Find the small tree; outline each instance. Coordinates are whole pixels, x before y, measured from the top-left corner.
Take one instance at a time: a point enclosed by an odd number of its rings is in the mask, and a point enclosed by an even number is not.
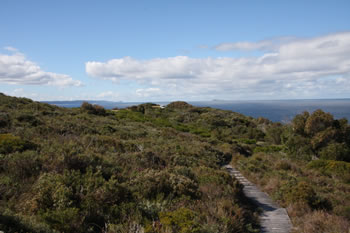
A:
[[[305,111],[301,114],[296,115],[292,121],[293,131],[298,134],[303,135],[305,134],[304,130],[305,128],[305,124],[310,115],[309,113]]]
[[[93,105],[87,102],[83,102],[81,106],[82,109],[86,111],[90,114],[105,116],[106,115],[106,111],[102,106],[98,105]]]
[[[324,130],[333,125],[333,121],[334,121],[333,117],[330,113],[326,113],[319,109],[312,113],[307,119],[305,123],[305,131],[308,135],[313,136],[319,132]]]

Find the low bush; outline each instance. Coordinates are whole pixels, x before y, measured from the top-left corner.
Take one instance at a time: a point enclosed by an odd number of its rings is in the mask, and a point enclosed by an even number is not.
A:
[[[327,210],[331,209],[331,205],[329,201],[318,196],[315,191],[310,184],[307,183],[303,181],[299,181],[301,182],[298,182],[294,185],[290,186],[289,184],[286,185],[281,187],[283,194],[283,198],[286,203],[286,205],[294,203],[303,203],[307,205],[312,209],[323,209]]]
[[[163,228],[165,232],[169,232],[190,233],[199,233],[201,232],[200,225],[196,220],[198,214],[191,210],[183,207],[174,211],[165,212],[161,212],[159,218],[162,225],[162,230]]]
[[[11,177],[15,180],[21,181],[40,174],[42,167],[42,161],[37,152],[33,151],[26,151],[22,152],[15,152],[8,156],[4,156],[4,158],[0,160],[3,162],[0,165],[0,170],[3,169],[4,173]]]
[[[200,195],[198,188],[198,184],[193,180],[185,176],[179,174],[175,174],[170,172],[166,170],[161,171],[153,170],[145,170],[132,182],[131,187],[140,195],[147,197],[149,199],[155,199],[161,193],[166,199],[170,194],[172,198],[180,197],[183,195],[192,198],[197,199]]]
[[[29,125],[34,126],[34,127],[39,125],[43,123],[35,116],[30,112],[23,112],[25,113],[20,113],[18,117],[17,118],[18,121],[28,123]]]
[[[317,170],[325,174],[331,175],[335,174],[341,177],[342,176],[346,176],[344,175],[350,174],[350,163],[341,161],[328,160],[318,159],[320,160],[315,160],[308,163],[307,166],[308,168]]]
[[[33,143],[25,140],[22,140],[20,137],[14,136],[10,134],[0,134],[0,154],[7,154],[15,152],[21,152],[27,150],[34,150],[38,147]]]
[[[321,159],[330,160],[334,160],[350,162],[350,150],[348,146],[344,143],[331,143],[326,146],[327,147],[322,148],[319,154]]]
[[[7,127],[9,127],[11,123],[10,116],[6,113],[4,112],[0,112],[0,128]]]
[[[167,105],[166,107],[170,109],[189,109],[193,107],[193,106],[183,101],[175,101],[177,102],[173,102]]]
[[[90,114],[103,116],[107,115],[107,112],[106,111],[102,106],[94,104],[94,105],[87,102],[83,102],[81,106],[81,110],[82,109],[88,113]]]

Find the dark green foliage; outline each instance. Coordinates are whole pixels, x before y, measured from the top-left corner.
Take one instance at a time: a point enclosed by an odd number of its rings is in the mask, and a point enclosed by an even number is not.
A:
[[[21,180],[29,178],[32,176],[35,176],[39,174],[42,168],[42,162],[37,152],[33,151],[26,151],[21,153],[17,152],[7,156],[2,156],[2,162],[0,165],[0,171],[3,171],[3,173],[11,177],[13,177],[13,179],[19,179]]]
[[[312,161],[307,164],[308,168],[314,169],[320,171],[324,174],[331,175],[336,175],[340,177],[341,178],[348,178],[345,176],[350,174],[350,163],[345,162],[341,161],[327,160],[315,160],[313,161]]]
[[[175,174],[165,170],[161,171],[150,170],[146,170],[140,174],[137,179],[134,180],[134,183],[130,184],[132,188],[133,187],[137,187],[136,192],[141,194],[149,199],[157,198],[158,195],[162,195],[165,199],[170,195],[173,197],[180,197],[184,195],[194,199],[199,198],[200,194],[198,190],[198,185],[196,181],[185,176],[179,174]]]
[[[279,123],[275,123],[270,125],[269,126],[266,131],[266,135],[265,137],[266,141],[267,141],[273,144],[280,145],[282,142],[282,135],[284,130],[283,126]]]
[[[285,144],[288,152],[292,158],[294,158],[306,160],[310,160],[313,153],[311,144],[309,139],[299,135],[293,135],[288,138]]]
[[[0,228],[3,232],[10,233],[53,233],[57,232],[50,229],[47,225],[39,223],[30,222],[30,220],[25,221],[19,217],[12,214],[2,213],[0,213]]]
[[[197,233],[201,232],[201,230],[200,226],[195,220],[195,218],[198,218],[198,214],[197,214],[189,209],[185,208],[181,208],[179,209],[174,211],[168,212],[161,212],[160,215],[160,223],[162,224],[162,228],[168,229],[172,232],[187,233]]]
[[[282,194],[286,205],[296,203],[301,203],[308,206],[312,209],[324,209],[328,210],[331,209],[331,205],[329,201],[318,196],[312,186],[308,183],[304,181],[301,181],[297,182],[293,180],[291,180],[281,186],[280,191]]]
[[[167,105],[167,108],[172,109],[188,109],[193,107],[193,106],[183,101],[175,101],[177,102],[173,102]]]
[[[350,150],[348,146],[344,143],[330,143],[320,151],[320,158],[323,159],[330,160],[334,160],[350,162]]]
[[[119,183],[115,177],[106,180],[99,171],[95,172],[88,170],[84,175],[78,171],[65,171],[62,175],[47,173],[42,175],[34,185],[35,195],[32,200],[33,202],[33,207],[32,211],[38,212],[45,223],[58,230],[66,232],[88,232],[91,227],[95,229],[94,232],[99,228],[103,228],[106,221],[105,216],[118,217],[117,206],[124,202],[129,202],[131,199],[131,194],[125,186]]]
[[[30,125],[35,127],[36,126],[40,125],[42,123],[37,119],[38,118],[31,113],[29,111],[28,113],[24,112],[25,113],[21,113],[17,118],[18,121],[21,122],[28,123]]]
[[[306,122],[310,115],[308,112],[304,112],[301,114],[299,114],[294,117],[292,121],[292,125],[293,129],[294,132],[300,135],[302,135],[306,134],[305,129]]]
[[[84,102],[83,104],[82,102],[81,108],[85,111],[87,111],[87,113],[97,115],[104,116],[106,115],[106,111],[102,106],[94,104],[94,105],[87,103],[89,102]]]
[[[305,130],[304,130],[307,135],[313,136],[317,133],[327,129],[327,128],[332,126],[334,121],[333,117],[330,113],[326,113],[321,110],[317,110],[311,114],[307,119],[305,123]]]
[[[325,159],[331,159],[345,161],[349,161],[349,139],[350,127],[347,123],[347,119],[334,120],[332,115],[330,113],[326,113],[321,110],[317,110],[310,115],[310,114],[306,112],[298,115],[293,119],[292,124],[293,133],[289,133],[285,138],[285,145],[287,146],[287,150],[292,157],[302,159],[306,159],[310,160],[312,156]]]
[[[33,150],[37,148],[37,147],[35,144],[25,140],[23,140],[18,137],[14,136],[10,134],[0,134],[0,154],[7,154],[12,153],[17,151],[20,152],[27,150]]]
[[[11,123],[10,118],[8,114],[4,112],[0,112],[0,128],[9,127]]]

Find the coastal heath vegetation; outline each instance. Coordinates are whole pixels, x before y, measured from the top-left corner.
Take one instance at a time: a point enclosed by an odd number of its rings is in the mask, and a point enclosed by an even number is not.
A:
[[[258,232],[259,228],[256,211],[243,194],[241,185],[220,167],[224,164],[229,163],[234,153],[251,154],[251,148],[241,144],[240,140],[262,140],[264,135],[251,118],[236,113],[208,108],[196,108],[184,102],[174,102],[163,108],[151,103],[135,106],[125,109],[107,110],[100,106],[87,103],[78,108],[61,108],[23,98],[16,98],[0,94],[0,230],[7,233],[18,232],[173,232]]]
[[[334,119],[332,115],[319,110],[312,113],[305,112],[298,115],[288,124],[272,122],[264,118],[255,119],[235,112],[195,106],[179,101],[171,103],[164,108],[152,103],[147,103],[122,109],[109,110],[86,102],[79,108],[64,108],[0,94],[0,230],[7,232],[206,232],[259,232],[258,209],[243,195],[241,184],[220,167],[226,164],[231,163],[281,205],[286,207],[294,225],[294,231],[309,233],[323,232],[327,233],[348,232],[350,224],[350,153],[350,127],[346,119]]]
[[[261,119],[258,126],[264,130],[266,141],[257,143],[251,156],[238,155],[231,161],[246,177],[256,184],[282,206],[286,207],[294,225],[294,232],[311,233],[321,232],[326,233],[348,233],[350,228],[350,128],[347,119],[334,119],[332,115],[321,110],[317,110],[312,113],[306,112],[296,115],[290,124],[282,125],[278,123],[274,123]]]

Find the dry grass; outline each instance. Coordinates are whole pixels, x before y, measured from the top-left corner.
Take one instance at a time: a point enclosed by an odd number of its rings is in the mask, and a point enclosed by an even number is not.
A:
[[[294,223],[299,227],[294,232],[303,233],[346,233],[350,232],[350,225],[348,221],[341,217],[329,214],[323,211],[314,211],[308,213],[301,217],[294,218]]]
[[[267,182],[264,186],[264,191],[268,193],[271,193],[279,187],[280,183],[279,179],[274,177],[273,177],[267,181]]]

